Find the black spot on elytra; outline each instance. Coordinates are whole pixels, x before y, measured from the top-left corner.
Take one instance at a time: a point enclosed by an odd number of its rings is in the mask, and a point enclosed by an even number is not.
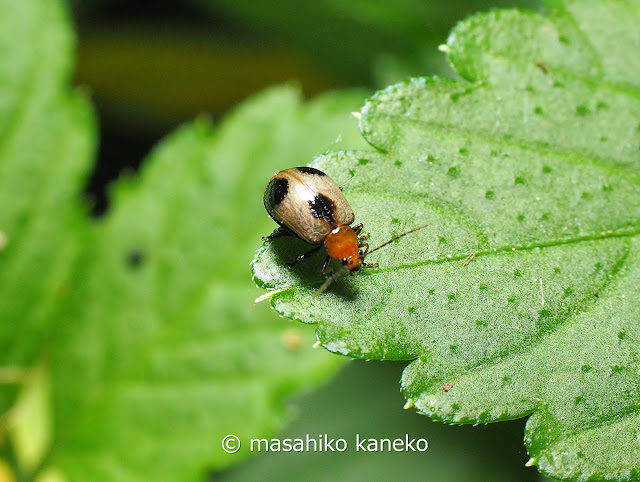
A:
[[[268,201],[271,206],[267,206],[267,210],[270,211],[279,204],[280,204],[285,197],[288,191],[288,183],[287,179],[283,178],[276,178],[271,181],[268,188]]]
[[[322,176],[327,175],[323,172],[317,169],[310,167],[306,167],[302,166],[304,167],[297,167],[298,170],[305,173],[317,175]]]
[[[334,215],[335,207],[333,203],[330,199],[325,196],[321,194],[317,194],[313,201],[309,201],[310,210],[312,214],[315,218],[327,220],[330,224],[334,224],[333,215]]]

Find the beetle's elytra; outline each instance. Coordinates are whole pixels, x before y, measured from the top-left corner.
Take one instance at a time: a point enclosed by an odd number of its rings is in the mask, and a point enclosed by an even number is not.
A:
[[[279,172],[271,178],[267,185],[264,196],[264,203],[268,213],[278,223],[296,233],[299,237],[312,244],[322,243],[331,230],[338,225],[350,225],[354,219],[353,211],[339,188],[334,181],[321,171],[307,167],[298,167],[284,170]]]

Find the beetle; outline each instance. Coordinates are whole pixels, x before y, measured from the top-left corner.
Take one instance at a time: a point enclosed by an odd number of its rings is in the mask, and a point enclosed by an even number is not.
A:
[[[365,236],[361,236],[362,224],[351,227],[354,220],[354,213],[338,185],[322,171],[311,167],[295,167],[278,172],[268,181],[264,194],[264,204],[268,214],[281,226],[267,238],[290,235],[296,235],[310,244],[319,246],[299,256],[291,265],[301,261],[319,250],[324,245],[327,250],[327,256],[322,267],[324,273],[331,259],[338,259],[352,272],[358,270],[369,249],[368,244],[364,242]]]
[[[363,266],[376,267],[376,263],[364,263],[365,257],[370,253],[390,243],[396,239],[424,227],[420,226],[397,236],[370,251],[366,241],[367,235],[361,233],[363,224],[351,226],[354,221],[354,214],[340,187],[325,173],[313,167],[294,167],[276,173],[268,182],[264,192],[263,201],[269,216],[280,225],[265,241],[281,236],[297,236],[311,245],[318,245],[309,251],[300,255],[295,261],[286,264],[290,267],[314,254],[325,245],[327,254],[322,267],[322,273],[326,272],[331,259],[339,260],[344,267],[329,277],[316,293],[316,295],[325,290],[331,282],[348,269],[352,274]]]

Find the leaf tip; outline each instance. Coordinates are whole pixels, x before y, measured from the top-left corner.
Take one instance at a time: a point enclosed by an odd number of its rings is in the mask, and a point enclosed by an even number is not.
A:
[[[254,306],[261,302],[266,300],[281,292],[285,291],[285,287],[281,289],[273,290],[266,293],[254,299],[253,304]]]
[[[318,340],[312,345],[312,349],[313,348],[315,349],[320,347],[322,346],[322,342],[319,340]]]
[[[406,403],[404,404],[403,409],[406,410],[410,409],[410,408],[414,407],[414,400],[412,399],[408,399]]]
[[[535,466],[538,460],[537,458],[533,457],[532,457],[525,463],[525,467],[530,467]]]
[[[349,356],[353,356],[349,348],[347,343],[343,340],[333,340],[328,342],[322,343],[318,342],[322,346],[332,353],[338,353],[342,355]]]

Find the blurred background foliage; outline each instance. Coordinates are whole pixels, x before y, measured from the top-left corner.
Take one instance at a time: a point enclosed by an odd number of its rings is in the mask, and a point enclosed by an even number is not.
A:
[[[352,87],[365,87],[372,91],[410,76],[427,75],[455,76],[437,48],[457,21],[477,11],[513,7],[541,10],[537,0],[457,0],[450,2],[431,0],[318,0],[310,3],[293,0],[186,0],[171,2],[108,0],[72,0],[70,4],[78,35],[76,83],[89,91],[100,119],[99,158],[87,189],[98,217],[108,208],[104,188],[123,171],[135,170],[152,146],[172,129],[204,112],[216,121],[240,101],[270,85],[294,81],[309,98],[323,91]],[[367,363],[354,361],[330,384],[293,402],[300,415],[279,437],[293,437],[326,433],[353,442],[356,433],[372,437],[416,436],[426,438],[431,446],[426,454],[332,454],[262,454],[229,471],[213,475],[216,480],[293,479],[304,473],[308,481],[347,477],[379,479],[383,475],[430,480],[539,480],[537,470],[523,468],[528,458],[522,442],[524,420],[481,427],[445,427],[411,411],[403,411],[398,381],[404,363]]]
[[[497,8],[541,9],[539,0],[456,0],[449,2],[430,0],[319,0],[312,2],[289,0],[186,0],[169,2],[110,0],[70,0],[78,35],[76,83],[89,89],[100,118],[101,132],[99,162],[89,187],[98,214],[105,210],[104,186],[124,169],[137,166],[153,144],[178,124],[189,121],[202,112],[208,112],[215,120],[243,99],[267,86],[285,82],[295,82],[308,97],[327,90],[351,87],[381,88],[411,76],[432,75],[454,76],[437,46],[446,41],[449,30],[458,21],[474,12]]]

